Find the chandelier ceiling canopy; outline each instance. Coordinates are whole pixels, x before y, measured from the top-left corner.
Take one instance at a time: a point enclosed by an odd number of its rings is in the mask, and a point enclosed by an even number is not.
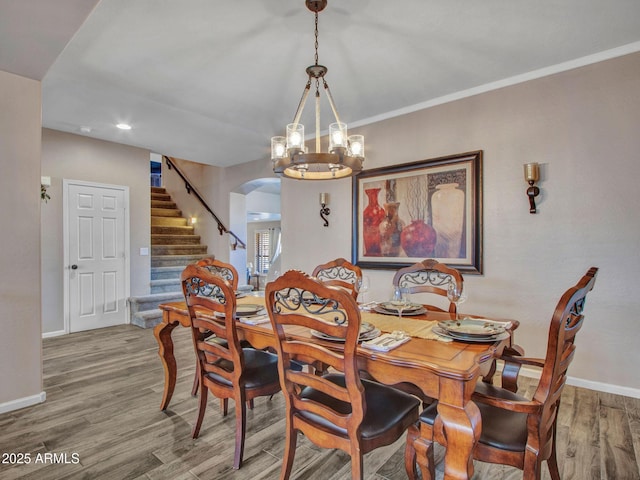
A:
[[[326,78],[327,68],[318,63],[318,13],[326,7],[328,0],[305,0],[306,7],[315,14],[315,63],[306,69],[308,80],[292,122],[286,126],[286,136],[276,136],[271,138],[271,155],[274,173],[281,176],[302,180],[328,180],[353,176],[362,170],[364,158],[364,139],[362,135],[347,135],[347,124],[341,122]],[[315,152],[309,152],[305,142],[304,126],[299,122],[312,86],[315,85]],[[329,124],[329,144],[327,152],[321,152],[320,115],[320,85],[321,81],[336,122]]]

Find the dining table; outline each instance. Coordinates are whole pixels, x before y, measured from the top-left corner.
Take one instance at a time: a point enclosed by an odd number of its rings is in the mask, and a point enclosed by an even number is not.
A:
[[[391,315],[374,308],[361,310],[361,321],[371,324],[382,333],[401,331],[411,339],[388,351],[381,351],[359,346],[357,356],[360,369],[379,382],[390,385],[409,383],[415,385],[427,396],[438,400],[438,412],[443,428],[437,436],[438,441],[446,446],[444,473],[445,480],[467,480],[473,476],[473,449],[480,436],[481,428],[481,416],[478,408],[471,398],[477,383],[482,377],[493,372],[495,361],[511,343],[511,335],[518,326],[517,320],[501,320],[508,325],[507,334],[496,340],[484,342],[451,340],[433,332],[433,327],[444,322],[463,318],[460,314],[424,310],[418,315]],[[163,314],[162,321],[154,329],[154,334],[159,346],[159,355],[164,368],[164,390],[160,406],[162,411],[168,408],[176,384],[177,366],[173,351],[172,331],[177,326],[190,327],[190,318],[185,302],[173,302],[160,305]],[[257,349],[275,347],[275,336],[270,322],[256,323],[237,322],[239,336]],[[287,335],[320,343],[331,349],[339,349],[343,347],[340,342],[315,337],[307,327],[290,326],[286,330]],[[238,304],[264,305],[264,297],[250,295],[237,299]],[[199,308],[195,314],[215,319],[211,312]],[[478,316],[464,314],[464,318]]]

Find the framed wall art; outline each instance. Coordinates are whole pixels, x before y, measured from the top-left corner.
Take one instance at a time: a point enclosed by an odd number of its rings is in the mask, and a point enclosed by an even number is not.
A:
[[[466,273],[482,274],[482,150],[364,171],[353,178],[353,221],[352,262],[362,268],[395,269],[410,265],[428,258],[433,258]]]

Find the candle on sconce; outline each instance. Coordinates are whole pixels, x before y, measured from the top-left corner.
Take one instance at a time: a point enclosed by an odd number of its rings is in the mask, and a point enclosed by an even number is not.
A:
[[[325,227],[328,227],[329,223],[327,218],[325,217],[330,214],[330,210],[327,206],[329,201],[329,194],[327,193],[320,193],[319,197],[321,206],[320,213],[320,217],[322,218]]]
[[[540,172],[539,171],[539,163],[528,163],[524,165],[524,173],[525,179],[529,185],[529,186],[526,192],[529,199],[530,205],[530,213],[534,215],[537,211],[535,201],[535,197],[539,195],[540,189],[534,184],[539,181]]]
[[[524,165],[525,180],[531,184],[539,180],[539,163],[528,163]]]

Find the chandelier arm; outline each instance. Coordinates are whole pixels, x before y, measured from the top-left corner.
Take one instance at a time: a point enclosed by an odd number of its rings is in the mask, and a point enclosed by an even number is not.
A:
[[[340,123],[339,115],[338,114],[329,86],[327,82],[323,79],[324,86],[330,106],[335,118],[336,122]]]
[[[297,125],[299,123],[301,115],[305,105],[308,96],[310,92],[311,84],[311,79],[309,79],[303,91],[303,93],[296,111],[294,117],[293,124]]]
[[[320,130],[320,98],[319,85],[319,81],[320,80],[316,79],[316,90],[315,113],[315,123],[316,121],[315,130],[315,142],[316,144],[315,149],[316,153],[321,153]]]

